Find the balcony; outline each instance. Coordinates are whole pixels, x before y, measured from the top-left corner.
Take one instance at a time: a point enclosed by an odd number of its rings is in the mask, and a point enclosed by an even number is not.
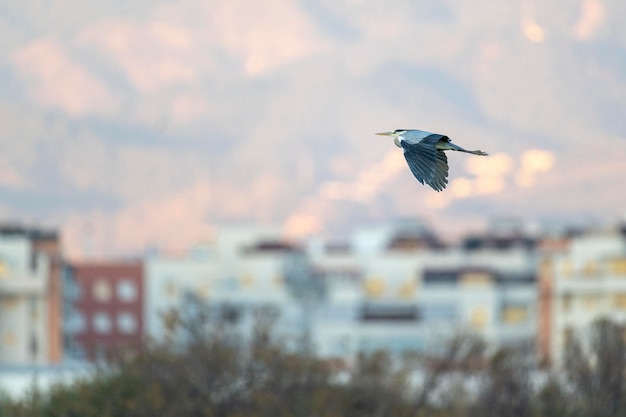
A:
[[[41,295],[45,293],[46,289],[46,285],[45,281],[37,277],[29,276],[12,275],[9,277],[4,277],[0,278],[0,296],[24,296]]]

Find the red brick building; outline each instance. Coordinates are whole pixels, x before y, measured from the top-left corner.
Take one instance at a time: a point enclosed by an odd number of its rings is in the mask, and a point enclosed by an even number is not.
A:
[[[141,343],[144,331],[143,310],[144,291],[143,280],[143,263],[139,261],[86,262],[70,265],[67,272],[69,280],[75,287],[74,296],[66,319],[69,325],[68,344],[72,346],[71,350],[92,359],[100,357],[117,348],[135,348]]]

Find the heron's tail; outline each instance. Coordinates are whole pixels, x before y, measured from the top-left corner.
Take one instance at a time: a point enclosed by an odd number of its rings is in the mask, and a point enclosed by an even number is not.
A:
[[[480,150],[467,150],[457,145],[450,142],[447,145],[449,146],[451,150],[463,152],[482,156],[488,156],[489,154]]]

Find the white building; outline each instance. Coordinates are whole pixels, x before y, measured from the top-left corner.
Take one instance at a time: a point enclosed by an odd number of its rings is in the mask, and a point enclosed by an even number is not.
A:
[[[59,249],[56,233],[24,228],[17,226],[0,226],[0,365],[41,365],[57,362],[61,359],[60,300],[60,279],[58,268],[58,259],[47,256],[47,248],[54,250]]]
[[[536,258],[531,246],[524,240],[504,234],[475,237],[471,247],[443,248],[426,230],[416,228],[413,234],[387,234],[387,244],[345,245],[329,245],[326,251],[318,242],[311,254],[311,261],[325,283],[327,296],[317,308],[314,334],[317,347],[322,354],[344,356],[363,350],[385,349],[393,351],[437,349],[447,339],[459,332],[472,332],[481,336],[492,346],[532,341],[536,333]]]
[[[447,339],[462,331],[475,332],[494,345],[532,340],[536,333],[536,288],[534,252],[504,233],[493,238],[475,237],[469,247],[446,248],[420,223],[405,221],[395,226],[373,228],[357,232],[343,243],[314,240],[305,252],[283,241],[279,231],[240,227],[221,231],[213,243],[179,257],[158,255],[147,258],[145,268],[146,333],[157,338],[167,335],[168,328],[162,314],[171,309],[182,311],[196,300],[214,307],[227,306],[243,329],[250,329],[257,307],[272,306],[281,314],[274,328],[283,335],[308,336],[320,355],[349,357],[360,351],[383,349],[394,351],[437,349]]]
[[[583,334],[593,322],[600,318],[607,318],[626,325],[626,241],[623,235],[617,232],[591,232],[571,239],[561,252],[548,255],[540,267],[541,320],[539,328],[539,344],[540,354],[545,361],[558,366],[561,362],[569,340],[574,334]]]
[[[147,258],[145,265],[145,309],[146,331],[150,337],[161,338],[168,335],[167,313],[171,311],[187,312],[191,304],[198,302],[217,309],[227,307],[239,325],[249,327],[253,322],[256,309],[265,306],[272,306],[282,315],[277,325],[284,334],[297,329],[300,334],[304,331],[301,304],[288,285],[286,273],[294,264],[293,260],[302,258],[294,247],[281,241],[280,233],[274,229],[247,227],[236,227],[221,230],[215,242],[180,256],[154,255]]]
[[[205,257],[192,256],[166,257],[154,254],[145,260],[144,271],[145,282],[144,287],[144,312],[145,333],[152,338],[160,339],[168,334],[168,328],[172,325],[168,321],[168,314],[172,311],[180,311],[190,296],[194,296],[201,301],[208,301],[209,297],[217,288],[220,283],[221,277],[218,263],[210,255]]]

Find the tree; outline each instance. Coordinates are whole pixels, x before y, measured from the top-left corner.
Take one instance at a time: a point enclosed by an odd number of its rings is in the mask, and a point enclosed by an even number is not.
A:
[[[417,361],[413,366],[417,372],[424,373],[423,381],[416,389],[416,394],[413,407],[416,412],[428,410],[433,396],[437,396],[437,406],[445,408],[458,408],[458,396],[464,396],[464,384],[448,384],[444,387],[444,381],[451,382],[455,375],[465,379],[471,372],[481,368],[484,364],[484,357],[485,345],[483,340],[475,335],[464,333],[459,333],[443,344],[441,350],[433,354],[420,354],[416,356]]]
[[[528,354],[529,350],[522,347],[507,347],[496,351],[489,360],[489,364],[485,374],[485,381],[474,407],[473,415],[478,415],[486,417],[524,417],[532,415],[533,403],[533,390],[530,378],[530,370],[533,364],[532,357]]]
[[[613,417],[626,415],[624,373],[626,350],[621,326],[604,320],[594,324],[589,338],[574,338],[568,349],[563,373],[552,376],[535,392],[530,372],[535,368],[533,352],[528,346],[506,347],[487,356],[482,341],[460,334],[435,353],[410,355],[400,359],[382,351],[358,354],[353,361],[333,360],[316,357],[310,348],[299,349],[301,343],[288,343],[273,332],[276,313],[264,308],[255,314],[257,321],[251,334],[245,337],[233,326],[228,314],[177,315],[172,322],[174,334],[180,336],[180,342],[148,343],[141,351],[130,354],[122,352],[94,376],[66,385],[58,385],[45,394],[35,390],[19,402],[0,396],[0,417],[114,417],[184,416],[205,417],[310,417],[463,417],[467,416],[522,417]],[[416,372],[424,377],[420,380],[415,378]]]
[[[573,337],[566,349],[565,362],[565,372],[568,382],[574,389],[576,400],[580,408],[590,415],[605,417],[622,416],[626,415],[626,384],[624,372],[626,371],[626,344],[624,340],[624,327],[605,319],[600,319],[593,324],[591,330],[587,336],[583,335]]]

